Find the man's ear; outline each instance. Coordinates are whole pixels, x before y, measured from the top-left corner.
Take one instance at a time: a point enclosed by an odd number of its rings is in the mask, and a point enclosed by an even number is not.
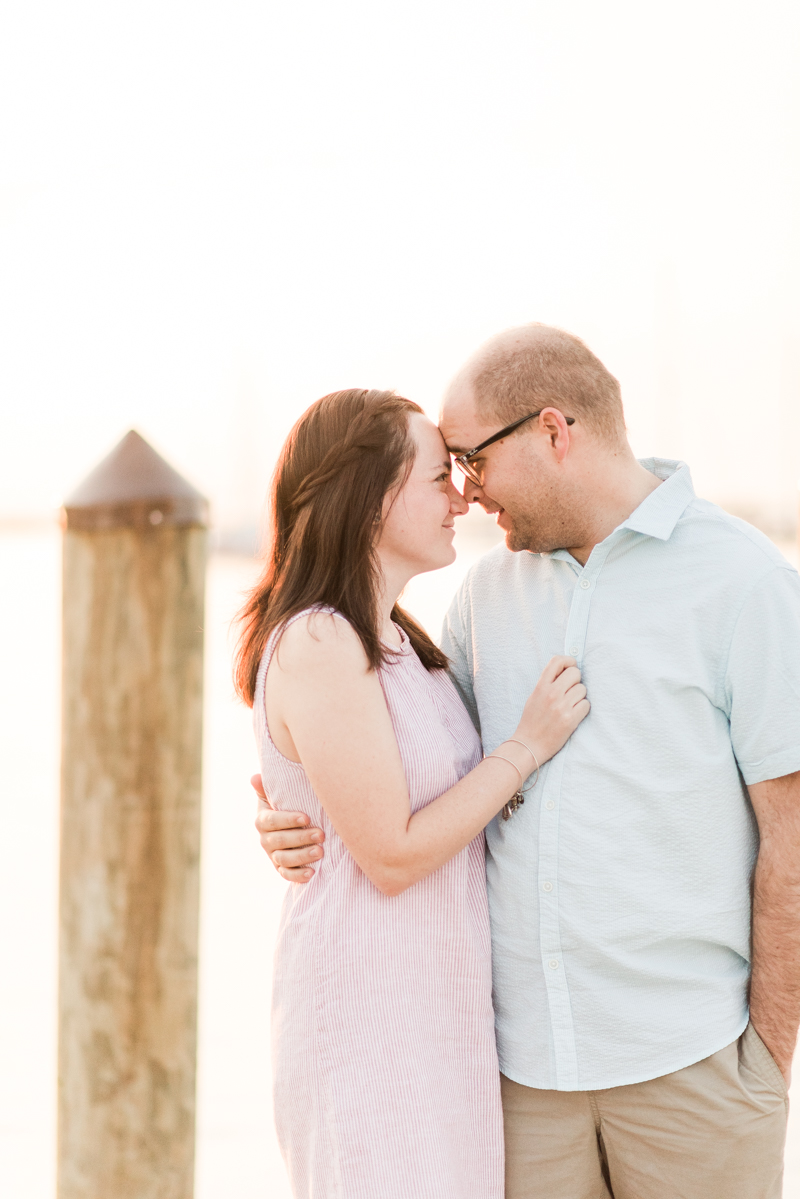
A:
[[[549,407],[542,410],[538,418],[540,430],[547,438],[559,462],[563,461],[570,449],[570,430],[563,413],[555,407]]]

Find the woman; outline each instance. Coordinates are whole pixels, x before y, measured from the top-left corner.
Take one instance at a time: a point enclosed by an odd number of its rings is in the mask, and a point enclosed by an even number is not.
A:
[[[264,783],[274,807],[305,811],[326,833],[326,854],[312,882],[287,892],[277,947],[273,1005],[275,1107],[278,1132],[295,1196],[325,1199],[501,1199],[503,1186],[502,1125],[491,997],[490,949],[482,831],[540,764],[559,750],[589,709],[578,671],[570,659],[553,659],[527,703],[515,735],[484,761],[476,731],[448,678],[443,654],[396,602],[410,578],[453,562],[454,518],[468,508],[450,478],[450,461],[440,433],[415,404],[387,392],[353,390],[326,395],[304,414],[287,440],[276,470],[272,503],[273,543],[265,573],[243,610],[236,683],[253,711]]]

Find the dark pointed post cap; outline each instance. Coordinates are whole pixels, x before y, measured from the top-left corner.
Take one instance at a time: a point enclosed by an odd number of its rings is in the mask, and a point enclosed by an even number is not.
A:
[[[86,478],[64,503],[65,522],[67,529],[94,531],[125,527],[150,530],[163,524],[206,527],[208,522],[208,504],[205,498],[180,475],[135,431],[131,430],[110,453]]]

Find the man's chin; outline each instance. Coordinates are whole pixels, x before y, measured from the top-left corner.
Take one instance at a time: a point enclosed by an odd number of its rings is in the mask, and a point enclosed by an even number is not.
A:
[[[497,525],[504,531],[506,548],[515,553],[525,551],[536,554],[551,553],[560,548],[584,544],[586,535],[579,530],[569,528],[566,523],[559,527],[536,524],[532,526],[525,518],[513,520],[506,509],[502,509],[498,515]]]
[[[510,521],[506,512],[506,527],[502,528],[505,534],[505,543],[507,548],[514,553],[526,551],[533,553],[546,552],[550,547],[539,543],[539,540],[531,530],[526,531],[514,526]]]
[[[506,546],[510,551],[515,553],[531,549],[528,539],[523,537],[513,527],[505,530],[505,542]]]

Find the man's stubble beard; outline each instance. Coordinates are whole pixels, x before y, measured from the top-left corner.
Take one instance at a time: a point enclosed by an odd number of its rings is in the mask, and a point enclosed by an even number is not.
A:
[[[552,552],[558,549],[568,549],[585,544],[586,535],[575,506],[568,503],[566,497],[551,494],[541,497],[530,497],[529,503],[525,505],[527,512],[513,513],[506,509],[506,519],[510,521],[512,527],[506,531],[506,547],[513,552],[528,551],[534,553]]]

